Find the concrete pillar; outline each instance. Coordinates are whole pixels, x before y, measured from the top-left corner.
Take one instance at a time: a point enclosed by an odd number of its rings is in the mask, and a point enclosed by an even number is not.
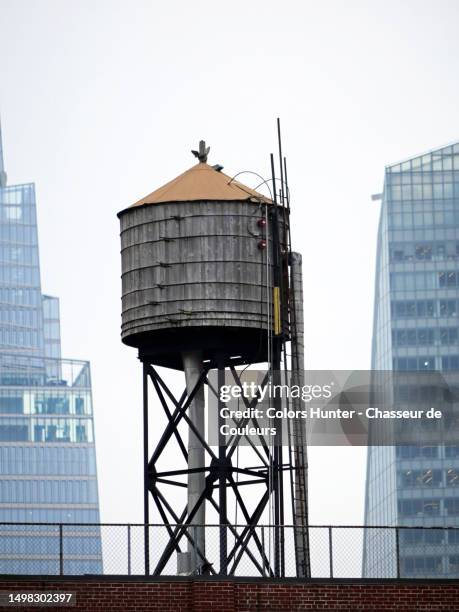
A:
[[[191,557],[191,571],[193,572],[204,562],[198,551],[205,556],[205,528],[200,525],[205,525],[205,502],[203,501],[191,522],[192,527],[189,532],[197,547],[188,541],[188,551]],[[202,353],[198,351],[182,352],[182,357],[186,380],[186,386],[188,394],[192,392],[202,371]],[[198,432],[205,440],[205,402],[204,385],[201,385],[189,407],[188,416]],[[188,442],[188,469],[203,468],[205,464],[205,450],[194,432],[190,428]],[[192,509],[201,495],[205,487],[205,472],[193,473],[188,475],[188,511]]]

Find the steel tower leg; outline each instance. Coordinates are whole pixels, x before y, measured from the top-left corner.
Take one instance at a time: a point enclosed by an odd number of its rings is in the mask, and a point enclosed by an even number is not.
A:
[[[150,571],[149,562],[149,514],[149,447],[148,441],[149,439],[148,422],[148,375],[147,366],[144,362],[142,365],[143,379],[143,453],[144,475],[144,557],[145,575],[149,575]]]
[[[226,472],[226,442],[225,437],[221,432],[221,427],[223,423],[221,416],[221,410],[224,404],[220,398],[221,388],[225,383],[225,365],[223,360],[219,360],[218,367],[218,394],[219,392],[218,406],[219,414],[218,419],[219,435],[218,433],[219,449],[218,459],[219,469],[219,478],[218,482],[219,496],[220,551],[220,575],[227,575],[228,566],[227,549],[227,496],[226,487],[227,483]]]
[[[188,511],[194,507],[201,497],[206,486],[205,479],[205,450],[200,440],[193,429],[189,428],[188,447],[188,468],[190,472],[188,476]],[[201,564],[201,556],[205,555],[205,502],[203,501],[197,510],[191,522],[191,532],[192,540],[188,542],[188,551],[191,557],[191,571],[196,571]],[[189,395],[193,391],[202,373],[203,368],[201,351],[192,352],[183,352],[182,357],[186,381],[186,388]],[[189,408],[189,417],[196,430],[200,435],[205,440],[205,399],[204,388],[202,384],[197,391]],[[198,468],[202,468],[202,472],[192,472]],[[201,555],[196,552],[200,551]]]

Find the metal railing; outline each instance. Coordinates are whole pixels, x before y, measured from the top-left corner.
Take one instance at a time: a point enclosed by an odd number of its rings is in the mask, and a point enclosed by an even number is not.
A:
[[[196,550],[194,532],[199,526],[144,524],[19,523],[1,522],[0,527],[0,574],[45,575],[164,575],[169,576],[201,574],[219,575],[221,525],[205,525],[205,551]],[[459,578],[459,528],[449,527],[337,526],[322,525],[307,527],[312,578]],[[228,559],[225,563],[227,574],[244,577],[273,576],[273,563],[275,527],[269,525],[241,526],[222,527],[227,530]],[[295,527],[289,525],[282,528],[285,554],[285,577],[296,577]],[[236,543],[246,537],[248,542],[242,554],[236,554]],[[182,535],[178,541],[170,536],[178,532]]]

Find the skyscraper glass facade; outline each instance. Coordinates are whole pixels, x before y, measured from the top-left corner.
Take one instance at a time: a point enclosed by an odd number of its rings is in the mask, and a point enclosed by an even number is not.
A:
[[[378,235],[372,356],[372,369],[379,370],[441,372],[445,378],[456,376],[459,365],[459,145],[454,144],[405,161],[386,168]],[[459,526],[459,446],[439,444],[420,446],[409,445],[372,447],[368,448],[365,519],[366,525],[429,526]],[[459,538],[455,533],[446,534],[435,530],[409,533],[401,529],[399,533],[400,571],[401,576],[459,576]],[[394,560],[395,535],[393,531],[367,530],[364,546],[364,576],[387,575],[388,570],[395,574],[396,568],[387,566]]]
[[[7,186],[1,187],[0,250],[1,263],[0,270],[0,303],[1,309],[0,350],[27,352],[31,354],[43,354],[44,348],[43,313],[40,277],[35,199],[35,191],[33,183],[23,185]]]
[[[96,523],[100,521],[93,422],[90,369],[89,362],[61,359],[59,303],[57,298],[41,294],[41,288],[34,184],[7,185],[3,165],[0,133],[0,458],[0,573],[59,573],[61,568],[66,573],[100,573],[102,569],[100,533],[98,527],[67,527],[64,543],[64,568],[60,567],[60,534],[58,526],[40,526],[33,529],[1,523],[10,522]]]

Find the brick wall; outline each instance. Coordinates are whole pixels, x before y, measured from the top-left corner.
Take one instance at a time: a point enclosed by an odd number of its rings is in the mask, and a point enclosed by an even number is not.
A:
[[[49,580],[33,581],[25,579],[10,580],[5,577],[0,581],[0,590],[27,591],[73,591],[77,593],[77,605],[73,607],[51,607],[52,610],[95,612],[148,612],[152,611],[173,612],[289,612],[308,610],[388,611],[392,610],[415,611],[459,611],[459,581],[369,581],[321,581],[317,580],[304,583],[297,581],[270,582],[266,580],[245,581],[241,579],[223,581],[198,579],[147,581],[143,579],[127,580],[106,577],[103,581],[95,578],[84,580]],[[36,611],[38,607],[20,607],[21,612]],[[0,607],[2,611],[14,608]]]

